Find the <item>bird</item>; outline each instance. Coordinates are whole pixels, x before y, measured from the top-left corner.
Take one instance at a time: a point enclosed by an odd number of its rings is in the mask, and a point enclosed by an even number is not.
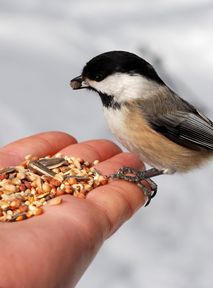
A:
[[[84,67],[81,74],[70,81],[70,85],[74,90],[83,89],[87,89],[98,93],[102,102],[104,115],[112,132],[120,143],[131,152],[137,155],[139,159],[153,168],[143,171],[128,167],[122,167],[115,173],[111,175],[111,179],[122,179],[133,182],[143,189],[144,193],[148,198],[146,207],[157,192],[157,184],[150,178],[164,174],[172,174],[176,172],[184,173],[199,167],[207,162],[213,154],[213,122],[204,115],[191,104],[182,98],[169,87],[160,77],[151,64],[138,55],[125,51],[116,50],[103,53],[96,56],[87,62]],[[146,179],[150,183],[151,191],[147,189],[141,182]]]

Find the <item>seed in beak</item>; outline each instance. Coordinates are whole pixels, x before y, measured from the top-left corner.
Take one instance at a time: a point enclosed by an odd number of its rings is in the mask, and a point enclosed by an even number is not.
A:
[[[83,76],[79,76],[75,78],[70,81],[70,86],[73,87],[71,88],[75,90],[79,89],[88,88],[89,86],[84,80],[82,77]]]
[[[80,76],[73,78],[70,82],[70,87],[71,85],[72,89],[76,90],[74,89],[81,89],[82,87],[82,83],[83,81],[82,76]]]

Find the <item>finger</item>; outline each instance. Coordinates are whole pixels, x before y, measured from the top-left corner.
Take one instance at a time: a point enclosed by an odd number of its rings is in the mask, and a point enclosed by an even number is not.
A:
[[[0,167],[3,167],[17,164],[22,161],[25,156],[30,154],[35,155],[40,157],[48,155],[52,155],[56,153],[63,148],[76,142],[75,138],[66,133],[62,132],[57,132],[47,132],[41,133],[21,139],[7,145],[0,149]]]
[[[126,167],[130,167],[138,169],[144,169],[144,165],[135,154],[127,152],[122,152],[110,158],[95,165],[95,167],[101,174],[106,175],[110,175],[118,171],[119,168],[126,166]]]
[[[105,216],[108,221],[108,230],[105,234],[109,237],[113,232],[119,228],[121,224],[131,217],[142,205],[144,205],[146,200],[143,191],[135,184],[122,180],[111,180],[107,185],[99,187],[93,190],[87,195],[87,199],[96,205],[98,208]],[[128,153],[121,153],[101,163],[96,166],[98,170],[102,172],[102,174],[109,175],[117,171],[121,167],[125,166],[143,169],[144,167],[142,164],[134,154]],[[105,225],[105,229],[107,228]]]
[[[114,143],[108,140],[104,140],[100,139],[101,140],[93,140],[87,141],[77,144],[71,145],[61,150],[62,155],[68,155],[76,157],[79,157],[87,161],[92,162],[96,160],[102,161],[111,157],[121,152],[121,149]]]

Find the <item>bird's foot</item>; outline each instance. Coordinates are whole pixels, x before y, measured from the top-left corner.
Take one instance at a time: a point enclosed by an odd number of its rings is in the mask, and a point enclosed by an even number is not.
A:
[[[142,189],[144,194],[148,199],[145,205],[146,206],[148,206],[154,196],[156,195],[157,191],[157,184],[149,178],[163,174],[163,170],[158,170],[154,168],[147,170],[144,171],[129,167],[121,167],[117,172],[117,173],[110,175],[111,180],[112,179],[119,179],[131,182],[136,184]],[[149,183],[150,187],[151,188],[147,188],[142,182],[144,180]]]

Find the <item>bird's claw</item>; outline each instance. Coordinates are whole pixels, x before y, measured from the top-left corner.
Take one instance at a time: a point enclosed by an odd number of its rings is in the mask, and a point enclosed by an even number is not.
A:
[[[145,205],[146,206],[148,206],[152,199],[156,195],[157,191],[157,184],[152,180],[148,178],[147,179],[146,171],[137,170],[137,169],[129,167],[121,167],[117,172],[117,173],[110,175],[109,178],[114,179],[119,179],[131,182],[137,184],[137,186],[141,188],[142,189],[144,194],[148,199]],[[147,188],[142,182],[144,179],[150,186],[150,188]],[[151,187],[151,191],[150,189]]]

